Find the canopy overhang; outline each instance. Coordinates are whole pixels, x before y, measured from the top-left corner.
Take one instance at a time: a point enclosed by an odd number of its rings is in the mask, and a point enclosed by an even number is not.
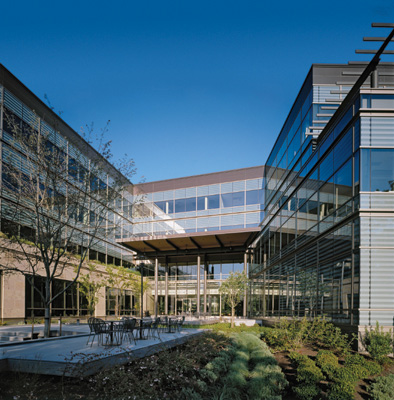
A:
[[[260,231],[259,227],[245,228],[233,230],[226,230],[206,232],[197,232],[157,236],[143,236],[119,239],[116,241],[139,254],[149,258],[181,257],[213,254],[218,255],[228,255],[232,253],[245,253],[252,242]]]

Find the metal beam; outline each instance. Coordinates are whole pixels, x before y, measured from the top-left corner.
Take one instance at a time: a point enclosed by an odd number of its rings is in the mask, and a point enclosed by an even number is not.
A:
[[[394,28],[394,23],[372,23],[371,25],[372,27],[387,28]]]
[[[194,245],[199,249],[201,249],[201,246],[195,241],[196,240],[191,237],[189,237],[190,240],[193,244]]]
[[[200,250],[201,249],[191,249],[183,250],[175,251],[177,250],[158,251],[145,253],[146,257],[150,258],[170,256],[196,256],[202,252],[209,254],[221,254],[242,253],[246,250],[245,246],[232,246],[231,251],[229,247],[219,247]],[[142,253],[142,250],[137,252]]]
[[[224,248],[224,245],[223,244],[217,235],[214,235],[214,237],[217,242],[220,246],[222,248]]]
[[[154,246],[149,243],[145,241],[142,241],[142,243],[143,243],[150,248],[157,252],[161,251],[160,250]]]
[[[365,50],[361,49],[359,50],[355,50],[355,53],[358,54],[378,54],[376,53],[380,50],[375,50],[367,49]],[[381,54],[394,54],[394,50],[385,50],[380,53]]]
[[[179,250],[179,247],[172,243],[169,239],[165,239],[168,244],[170,244],[170,247],[171,245],[174,249]]]
[[[363,41],[365,41],[382,42],[384,42],[386,38],[387,37],[365,37],[364,36]],[[394,42],[394,39],[390,40],[393,42]]]
[[[251,244],[258,236],[260,233],[261,232],[257,232],[254,234],[250,235],[244,243],[244,248],[247,249]]]

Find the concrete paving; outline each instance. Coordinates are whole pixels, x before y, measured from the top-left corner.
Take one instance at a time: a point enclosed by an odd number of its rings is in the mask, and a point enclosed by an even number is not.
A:
[[[63,376],[85,376],[93,374],[103,368],[123,364],[135,358],[142,358],[163,350],[182,344],[192,337],[202,334],[203,330],[184,328],[178,333],[160,333],[160,339],[153,339],[137,340],[136,344],[130,343],[126,337],[121,346],[108,346],[98,345],[96,336],[93,346],[87,345],[89,330],[88,325],[64,325],[61,329],[75,334],[57,338],[41,339],[18,342],[10,342],[6,344],[0,344],[0,371],[14,371]],[[0,328],[0,336],[6,331],[18,332],[23,331],[28,333],[30,326],[8,326]],[[43,326],[36,325],[35,330],[43,329]]]

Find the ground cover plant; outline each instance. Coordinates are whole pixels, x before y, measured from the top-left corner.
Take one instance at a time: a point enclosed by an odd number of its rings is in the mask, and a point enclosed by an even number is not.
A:
[[[370,395],[373,400],[390,400],[394,399],[394,374],[390,374],[387,376],[383,376],[377,377],[368,390]]]

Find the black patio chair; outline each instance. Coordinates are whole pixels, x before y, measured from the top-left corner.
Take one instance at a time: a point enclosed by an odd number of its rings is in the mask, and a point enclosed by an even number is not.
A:
[[[149,338],[151,334],[151,330],[152,320],[145,320],[141,319],[140,322],[140,333],[142,339],[142,337],[146,338]],[[146,330],[146,335],[145,333]]]
[[[179,333],[180,331],[180,330],[182,327],[185,321],[185,316],[183,316],[177,320],[177,323],[176,328]]]
[[[103,344],[103,341],[104,335],[109,335],[110,331],[108,326],[103,320],[96,318],[92,317],[88,319],[88,322],[90,330],[90,334],[88,338],[87,344],[88,344],[91,336],[93,335],[91,346],[92,347],[94,340],[97,335],[98,339],[98,345]],[[107,336],[105,341],[108,341],[108,336]]]
[[[157,317],[151,324],[150,332],[151,336],[151,338],[156,338],[160,340],[161,342],[160,333],[159,325],[160,323],[160,317]]]
[[[133,318],[132,319],[128,318],[124,319],[124,334],[126,334],[129,338],[130,344],[131,342],[131,338],[134,342],[135,345],[136,343],[136,339],[134,335],[134,331],[138,329],[137,326],[137,320]]]
[[[168,331],[168,317],[166,316],[161,316],[160,319],[159,325],[159,329],[162,333]]]

